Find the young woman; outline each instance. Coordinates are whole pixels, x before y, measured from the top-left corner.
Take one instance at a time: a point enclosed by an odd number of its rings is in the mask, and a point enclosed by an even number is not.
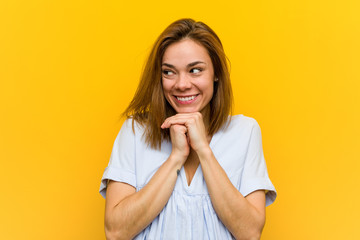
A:
[[[229,73],[225,54],[219,38],[206,24],[189,19],[181,19],[168,26],[156,41],[148,59],[138,88],[133,99],[124,114],[127,118],[115,141],[109,164],[102,177],[100,192],[106,198],[105,217],[105,231],[107,239],[228,239],[259,239],[265,223],[265,206],[270,204],[276,199],[276,193],[268,175],[263,153],[260,127],[254,119],[243,115],[231,116],[232,93]]]

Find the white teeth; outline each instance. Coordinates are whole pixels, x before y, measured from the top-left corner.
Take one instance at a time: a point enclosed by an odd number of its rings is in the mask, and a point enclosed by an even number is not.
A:
[[[195,96],[187,97],[178,97],[176,98],[180,101],[188,101],[192,100],[197,96],[193,95]]]

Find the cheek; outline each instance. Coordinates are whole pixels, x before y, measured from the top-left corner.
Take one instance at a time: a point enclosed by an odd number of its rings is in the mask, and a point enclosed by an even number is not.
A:
[[[211,100],[214,94],[213,88],[209,88],[208,92],[208,96],[210,100]]]
[[[170,89],[171,89],[168,83],[166,82],[168,81],[162,81],[162,85],[163,93],[166,99],[169,100],[168,98],[170,97],[168,96],[169,94]]]
[[[170,82],[166,80],[162,80],[162,84],[163,92],[165,93],[169,93],[169,91],[170,91],[172,87],[171,82]]]
[[[208,95],[211,95],[212,97],[214,90],[214,82],[212,81],[206,80],[208,81],[201,82],[203,83],[200,85],[198,86],[204,90],[202,91]]]

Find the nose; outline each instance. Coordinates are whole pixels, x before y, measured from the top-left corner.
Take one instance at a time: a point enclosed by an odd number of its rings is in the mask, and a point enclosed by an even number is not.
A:
[[[180,74],[176,82],[175,88],[181,91],[187,90],[187,89],[191,88],[192,84],[191,83],[191,79],[187,76],[183,74]]]

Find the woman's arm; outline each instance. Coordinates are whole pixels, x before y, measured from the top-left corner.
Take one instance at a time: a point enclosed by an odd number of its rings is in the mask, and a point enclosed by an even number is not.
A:
[[[182,167],[179,164],[170,157],[158,170],[146,186],[136,193],[135,188],[127,184],[118,182],[110,181],[106,194],[105,221],[105,231],[107,239],[131,239],[152,222],[152,221],[161,211],[167,202],[172,192],[176,182],[177,176],[176,170]]]
[[[197,152],[212,203],[215,210],[220,219],[236,239],[260,239],[261,233],[265,223],[265,193],[263,190],[259,190],[252,193],[245,197],[235,188],[222,168],[214,156],[210,148]]]
[[[185,161],[189,152],[185,134],[187,130],[184,126],[173,126],[170,130],[171,139],[173,147],[170,157],[164,162],[144,188],[136,193],[135,188],[125,183],[110,181],[106,193],[105,220],[105,231],[107,239],[131,239],[135,236],[151,223],[156,216],[161,212],[171,195],[177,179],[177,170],[181,168]]]

